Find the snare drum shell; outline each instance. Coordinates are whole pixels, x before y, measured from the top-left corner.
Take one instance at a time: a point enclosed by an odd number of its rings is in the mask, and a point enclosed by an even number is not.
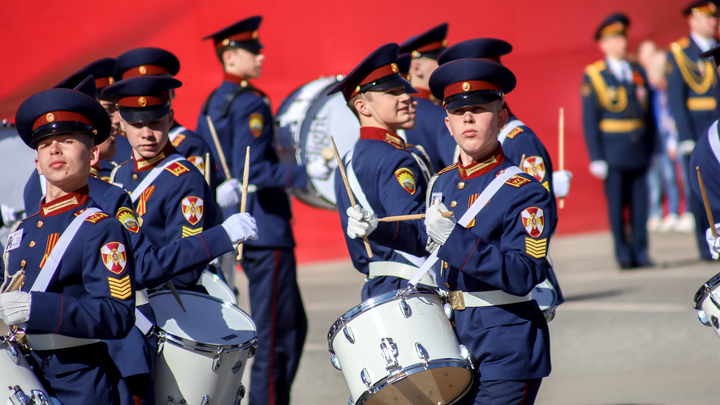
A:
[[[44,388],[21,353],[17,349],[13,348],[7,343],[0,343],[0,383],[0,403],[4,403],[4,398],[9,398],[13,393],[13,387],[19,386],[28,397],[32,397],[32,390],[41,391],[45,398],[49,398]],[[7,403],[13,403],[8,401]]]
[[[428,355],[430,362],[441,363],[447,361],[454,364],[450,367],[465,368],[461,374],[466,380],[465,386],[469,386],[472,375],[469,361],[464,357],[453,329],[443,309],[443,300],[434,293],[414,293],[404,299],[395,298],[395,292],[367,300],[376,302],[358,314],[353,310],[349,311],[335,323],[337,327],[330,339],[330,345],[338,360],[353,399],[368,399],[368,388],[360,375],[365,369],[372,389],[391,374],[383,357],[381,346],[384,338],[390,339],[397,348],[397,362],[402,372],[423,363],[415,343],[420,343]],[[402,307],[403,300],[408,306],[410,316],[406,317]],[[457,381],[457,385],[462,385],[463,381]],[[354,338],[354,344],[348,337]],[[464,392],[462,387],[459,393]]]

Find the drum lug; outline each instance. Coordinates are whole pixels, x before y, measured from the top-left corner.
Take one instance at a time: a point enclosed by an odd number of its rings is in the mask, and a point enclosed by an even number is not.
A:
[[[243,399],[244,399],[246,392],[246,390],[243,384],[241,383],[238,389],[237,395],[236,396],[236,400],[234,404],[235,405],[240,405],[242,400]]]
[[[382,356],[386,364],[386,370],[391,371],[391,372],[400,369],[397,358],[398,354],[397,344],[393,343],[392,338],[382,338],[380,346]]]
[[[343,328],[343,332],[348,341],[352,344],[356,343],[355,342],[355,338],[351,328],[349,328],[346,324]]]
[[[702,309],[698,309],[700,310],[697,310],[697,315],[701,323],[706,326],[711,326],[709,321],[706,316],[704,311]]]
[[[32,397],[34,401],[34,405],[50,405],[50,401],[47,395],[43,391],[37,390],[31,390]]]
[[[365,385],[367,389],[369,389],[371,385],[372,382],[371,382],[369,374],[366,368],[363,368],[362,372],[361,370],[361,379],[362,381]]]
[[[355,402],[352,396],[350,398],[349,396],[348,405],[354,405],[355,403]]]
[[[210,399],[208,395],[204,395],[203,397],[200,405],[209,405],[210,403]]]
[[[15,364],[18,365],[20,360],[20,356],[18,351],[16,347],[12,344],[8,344],[8,349],[7,347],[6,351],[8,355]]]
[[[337,357],[337,355],[333,353],[331,356],[331,363],[335,369],[336,368],[338,370],[342,370],[339,360]]]
[[[446,316],[448,320],[453,321],[454,311],[449,303],[445,302],[443,305],[443,309]]]
[[[408,319],[411,315],[411,309],[410,307],[405,300],[406,299],[401,299],[399,303],[400,307],[404,317]]]
[[[165,339],[164,335],[160,334],[158,335],[157,336],[157,347],[156,354],[158,357],[161,356],[163,352]]]
[[[473,368],[474,370],[474,366],[472,362],[472,358],[470,353],[466,346],[461,344],[459,346],[461,354],[462,357],[466,359],[472,370]]]
[[[415,346],[418,357],[423,360],[424,366],[427,366],[429,361],[429,355],[425,348],[418,342],[416,342]]]
[[[27,396],[21,388],[17,384],[13,388],[13,393],[10,398],[12,405],[31,405],[35,402],[31,398]]]
[[[215,356],[213,360],[212,370],[215,371],[220,368],[221,364],[221,359],[223,352],[223,348],[218,348],[216,351]]]

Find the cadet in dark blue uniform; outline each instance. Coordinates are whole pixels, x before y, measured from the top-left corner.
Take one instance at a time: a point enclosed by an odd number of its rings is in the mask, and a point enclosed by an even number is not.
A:
[[[697,217],[696,226],[704,231],[708,248],[708,253],[717,261],[720,250],[720,239],[713,236],[710,227],[714,226],[716,230],[720,230],[720,183],[720,178],[716,175],[720,169],[720,132],[718,128],[719,123],[716,119],[707,131],[698,138],[693,151],[689,159],[690,176],[689,181],[697,206],[702,207],[701,215]],[[710,224],[705,208],[697,174],[698,169],[700,170],[707,195],[708,201],[715,224]],[[720,45],[715,47],[699,55],[703,58],[713,57],[715,69],[720,65]]]
[[[173,77],[177,75],[180,69],[180,62],[174,54],[164,49],[151,47],[134,48],[117,56],[117,67],[115,77],[115,81],[136,77],[155,75]],[[197,134],[181,125],[178,121],[174,120],[173,126],[170,130],[169,137],[170,142],[179,154],[195,165],[204,176],[205,170],[209,168],[208,179],[215,180],[215,165],[213,161],[208,161],[211,151],[207,143]],[[211,184],[211,191],[215,189],[214,184]]]
[[[671,44],[668,56],[668,73],[667,81],[669,106],[677,127],[679,140],[678,149],[678,158],[686,187],[696,175],[694,167],[688,168],[688,159],[698,139],[706,135],[706,130],[715,118],[717,80],[712,61],[706,58],[700,57],[700,53],[710,50],[716,43],[715,37],[717,28],[717,7],[715,1],[693,1],[682,12],[687,18],[691,34]],[[697,244],[702,259],[711,259],[705,247],[704,223],[697,223],[704,217],[702,205],[696,205],[699,196],[693,196],[691,190],[686,195],[688,205],[696,221],[695,231]]]
[[[447,37],[448,23],[443,23],[431,29],[408,39],[400,45],[400,54],[410,53],[412,58],[409,73],[411,85],[419,91],[414,95],[417,101],[417,111],[415,128],[411,130],[406,130],[407,141],[414,145],[418,145],[429,155],[432,166],[430,170],[434,173],[454,163],[456,145],[448,134],[444,124],[445,113],[438,100],[433,97],[429,90],[428,81],[430,75],[438,66],[437,57],[447,46]]]
[[[378,225],[377,217],[422,213],[424,209],[424,197],[427,181],[418,161],[405,147],[405,142],[395,133],[410,119],[411,93],[415,92],[408,81],[401,77],[396,63],[399,45],[392,43],[381,46],[367,57],[334,88],[327,95],[341,91],[349,106],[360,122],[360,138],[349,153],[343,158],[349,182],[359,206],[352,207],[341,175],[336,172],[335,187],[338,209],[343,229],[347,229],[346,242],[354,267],[369,277],[362,290],[362,300],[405,287],[407,281],[417,272],[417,268],[424,260],[426,239],[413,222],[383,222]],[[360,236],[369,236],[373,257],[369,258]],[[435,284],[432,280],[426,279],[424,284]],[[370,225],[358,228],[361,223]]]
[[[8,256],[1,265],[5,284],[22,271],[26,278],[20,291],[0,293],[0,316],[7,325],[17,325],[24,328],[37,366],[36,371],[49,389],[49,393],[65,404],[119,404],[117,385],[118,375],[104,345],[97,339],[122,339],[134,326],[134,257],[127,234],[122,226],[109,215],[101,211],[88,196],[88,180],[91,162],[98,160],[97,143],[102,143],[108,137],[110,126],[108,115],[92,96],[70,89],[51,89],[33,95],[19,107],[16,118],[18,132],[25,143],[37,150],[38,171],[48,179],[47,193],[39,212],[18,224],[11,233],[5,251]]]
[[[583,105],[583,127],[591,161],[590,172],[596,177],[604,181],[608,205],[611,230],[614,238],[616,260],[623,270],[652,265],[648,256],[648,237],[646,225],[648,217],[647,173],[653,146],[653,123],[652,112],[649,106],[650,92],[644,71],[640,66],[626,61],[628,18],[622,14],[613,14],[604,20],[596,32],[595,39],[606,58],[586,67],[581,88]],[[629,207],[630,214],[629,221],[624,220],[624,207]]]
[[[542,380],[551,371],[549,333],[546,321],[531,293],[535,285],[546,278],[546,256],[551,230],[549,224],[554,223],[551,195],[533,176],[523,172],[505,157],[498,140],[498,133],[508,119],[508,112],[503,107],[503,96],[515,88],[516,78],[507,68],[495,62],[479,59],[460,59],[441,65],[430,78],[430,89],[437,98],[444,98],[443,103],[447,111],[446,125],[460,147],[459,163],[442,170],[430,184],[428,191],[428,208],[425,222],[430,247],[439,245],[434,255],[442,261],[437,274],[440,288],[448,291],[449,301],[455,310],[454,321],[459,340],[470,350],[477,373],[471,391],[458,403],[467,404],[533,404]],[[448,205],[455,215],[447,219],[441,215]],[[466,214],[472,208],[481,208],[480,213]],[[460,226],[456,225],[456,218],[460,218]]]
[[[258,38],[258,31],[262,18],[258,16],[245,19],[206,37],[211,39],[225,74],[222,85],[212,92],[201,110],[196,131],[211,147],[215,161],[220,161],[218,153],[223,153],[227,161],[231,179],[226,179],[225,173],[218,172],[220,186],[217,190],[217,198],[226,216],[238,211],[236,205],[239,200],[239,188],[245,161],[246,147],[250,145],[249,181],[257,190],[247,195],[247,209],[259,223],[259,239],[245,243],[241,265],[249,281],[251,315],[257,326],[258,338],[263,344],[259,345],[251,371],[249,401],[251,405],[289,403],[291,386],[297,371],[307,330],[307,321],[296,277],[295,244],[290,223],[291,211],[286,188],[307,186],[308,173],[320,177],[329,175],[330,170],[323,159],[316,160],[307,167],[280,163],[273,146],[273,119],[268,100],[262,92],[254,87],[248,80],[260,77],[264,58]],[[212,120],[222,151],[216,150],[207,117]]]

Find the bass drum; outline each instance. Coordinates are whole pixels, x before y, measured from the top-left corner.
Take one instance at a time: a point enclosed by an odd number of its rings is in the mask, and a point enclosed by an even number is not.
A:
[[[347,106],[342,94],[338,93],[329,96],[325,94],[343,78],[342,77],[323,77],[308,83],[293,92],[281,104],[276,115],[276,149],[281,162],[305,165],[317,159],[334,159],[332,143],[329,136],[333,137],[341,157],[350,151],[359,138],[359,122]],[[334,186],[335,170],[325,179],[311,178],[306,189],[292,189],[292,194],[303,202],[315,207],[336,210]]]

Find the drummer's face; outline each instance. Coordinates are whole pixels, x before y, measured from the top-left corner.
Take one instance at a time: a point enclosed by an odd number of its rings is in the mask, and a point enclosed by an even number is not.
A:
[[[403,86],[383,91],[369,91],[369,100],[373,108],[383,123],[387,125],[391,130],[395,131],[412,119],[411,110],[412,98]]]
[[[247,79],[255,79],[260,77],[264,60],[264,56],[261,52],[255,53],[239,48],[235,48],[230,50],[226,51],[229,55],[226,61],[226,71]]]
[[[133,154],[135,158],[141,158],[148,159],[157,156],[165,146],[168,140],[169,130],[173,123],[174,111],[171,109],[168,114],[159,119],[153,121],[133,122],[128,122],[122,119],[120,123],[123,130],[126,134],[127,138],[133,149]]]

